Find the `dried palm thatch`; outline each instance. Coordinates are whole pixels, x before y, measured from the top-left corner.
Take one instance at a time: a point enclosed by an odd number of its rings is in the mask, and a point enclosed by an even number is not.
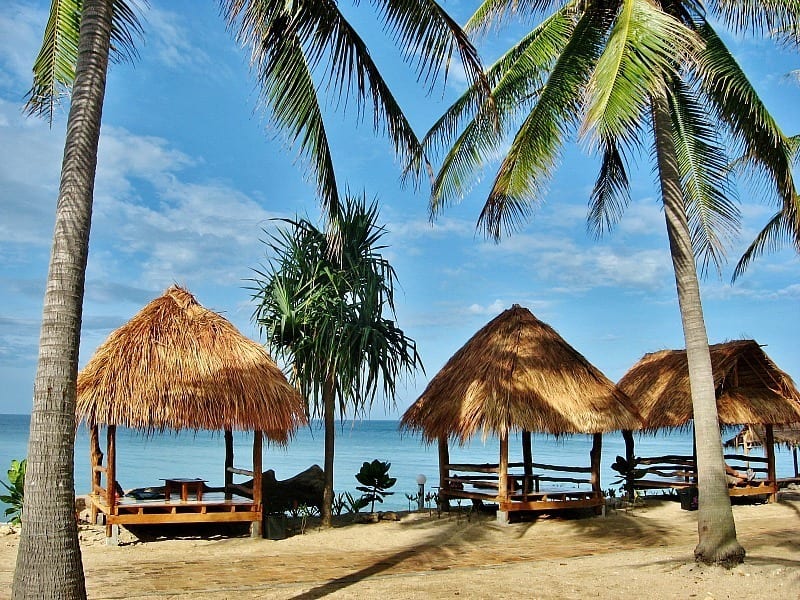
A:
[[[719,419],[722,425],[761,424],[788,424],[800,421],[800,394],[788,374],[779,369],[754,340],[738,340],[710,346],[712,367],[716,393]],[[686,354],[685,350],[664,350],[647,354],[628,371],[618,385],[634,402],[645,421],[647,430],[687,426],[693,418],[693,413]]]
[[[127,323],[112,333],[78,375],[77,414],[90,425],[121,425],[149,432],[188,429],[262,431],[272,442],[285,443],[300,424],[306,421],[301,395],[291,385],[263,347],[244,336],[224,317],[201,306],[187,290],[174,286],[146,306]]]
[[[735,448],[741,446],[762,446],[766,438],[765,426],[747,425],[734,436],[725,442],[724,446]],[[788,449],[800,447],[800,424],[796,424],[792,426],[779,426],[774,428],[773,433],[775,444],[784,446]]]
[[[422,395],[404,414],[400,425],[410,430],[421,432],[426,440],[448,437],[464,443],[480,430],[484,436],[491,433],[501,435],[516,430],[555,434],[598,433],[641,426],[641,422],[631,402],[614,384],[572,347],[552,328],[539,320],[526,308],[514,305],[483,327],[454,355],[431,381]]]

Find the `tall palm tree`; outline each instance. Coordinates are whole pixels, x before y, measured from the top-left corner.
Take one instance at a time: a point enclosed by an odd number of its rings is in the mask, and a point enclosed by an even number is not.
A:
[[[74,77],[57,206],[55,226],[44,304],[28,451],[22,528],[12,589],[12,598],[53,599],[85,599],[86,593],[75,516],[74,476],[73,472],[76,386],[80,331],[98,144],[110,44],[113,36],[128,49],[129,32],[138,30],[138,21],[130,10],[117,10],[117,19],[112,18],[112,0],[86,0],[82,3],[53,1],[45,36],[44,46],[34,68],[34,83],[27,106],[31,113],[43,113],[52,119],[52,109],[67,81]],[[68,64],[76,65],[73,74]]]
[[[514,140],[502,159],[478,222],[487,236],[497,240],[523,222],[541,198],[564,144],[575,136],[587,138],[601,156],[600,171],[589,204],[589,227],[600,235],[619,220],[629,200],[627,156],[638,153],[649,139],[657,168],[685,338],[693,401],[700,495],[696,559],[706,562],[737,563],[745,554],[738,542],[726,484],[707,337],[704,323],[695,257],[701,261],[701,271],[713,264],[720,268],[726,241],[738,231],[739,217],[728,167],[727,142],[747,158],[746,168],[759,173],[777,198],[793,236],[800,236],[795,188],[791,172],[791,146],[710,23],[709,17],[730,24],[736,31],[765,29],[798,22],[796,3],[789,1],[611,0],[558,2],[554,0],[485,0],[467,24],[466,31],[481,32],[517,13],[529,16],[556,8],[486,71],[498,117],[493,117],[473,86],[447,110],[423,139],[424,150],[447,149],[431,193],[431,215],[466,194],[476,172],[494,157],[509,134]]]
[[[408,159],[413,155],[420,168],[430,172],[416,135],[371,56],[368,47],[340,9],[338,0],[220,0],[224,16],[242,44],[251,48],[251,65],[261,89],[261,101],[271,110],[272,118],[309,161],[323,207],[329,215],[340,205],[333,161],[325,125],[323,105],[327,103],[346,109],[349,100],[355,100],[355,110],[360,117],[371,111],[374,131],[385,130],[399,156]],[[379,22],[394,40],[406,62],[415,64],[421,80],[433,87],[443,72],[445,78],[453,54],[457,52],[468,78],[476,83],[475,89],[484,96],[489,94],[476,51],[459,25],[433,0],[377,0],[373,2]]]
[[[365,198],[348,197],[328,225],[337,229],[341,252],[332,254],[330,235],[305,219],[284,221],[291,227],[272,235],[268,244],[269,269],[256,272],[253,298],[257,304],[253,318],[266,336],[268,345],[291,365],[293,378],[308,401],[311,416],[323,417],[325,436],[324,468],[325,478],[322,514],[323,525],[330,526],[332,515],[336,411],[343,418],[349,410],[355,416],[367,412],[379,391],[393,404],[397,380],[405,372],[410,373],[422,365],[414,342],[396,326],[394,308],[394,269],[379,252],[385,247],[379,244],[386,230],[377,224],[378,212],[376,203],[367,205]]]

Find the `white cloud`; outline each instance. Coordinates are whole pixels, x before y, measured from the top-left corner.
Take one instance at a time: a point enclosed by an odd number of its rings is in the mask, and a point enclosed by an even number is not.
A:
[[[503,299],[497,299],[486,307],[479,304],[473,304],[468,307],[467,312],[471,314],[493,316],[498,314],[509,307]]]
[[[25,91],[29,89],[31,81],[31,70],[44,33],[44,27],[47,21],[48,11],[29,6],[27,2],[9,2],[5,0],[3,9],[0,13],[0,37],[3,41],[3,51],[0,55],[0,86],[18,90],[20,101]]]

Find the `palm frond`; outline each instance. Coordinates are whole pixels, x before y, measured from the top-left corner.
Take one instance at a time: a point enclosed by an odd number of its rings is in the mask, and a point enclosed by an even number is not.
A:
[[[563,143],[573,132],[580,117],[583,92],[602,49],[604,40],[613,18],[613,14],[601,8],[583,13],[569,41],[553,67],[539,95],[535,105],[516,134],[511,146],[498,171],[488,198],[479,217],[479,226],[487,237],[499,241],[504,230],[511,231],[515,229],[528,217],[534,201],[542,198],[545,186],[556,163]]]
[[[627,145],[634,143],[643,115],[648,107],[651,94],[673,76],[699,46],[699,39],[690,29],[646,0],[624,0],[603,52],[598,60],[587,89],[587,112],[582,128],[582,135],[593,129],[598,138],[620,137]]]
[[[484,0],[466,24],[464,30],[470,34],[477,37],[484,35],[492,28],[496,28],[501,26],[512,17],[516,17],[520,19],[528,18],[553,7],[563,3],[558,0]]]
[[[737,196],[729,175],[729,160],[717,130],[707,116],[709,111],[697,101],[696,94],[676,78],[672,86],[672,92],[669,96],[673,130],[673,139],[690,228],[694,254],[701,259],[701,272],[705,272],[712,262],[720,273],[727,245],[738,233],[741,215],[737,205]]]
[[[706,3],[710,14],[721,20],[736,33],[750,32],[755,33],[770,34],[777,30],[797,29],[800,18],[800,4],[795,0],[714,0]]]
[[[65,98],[69,97],[75,77],[80,33],[80,26],[83,4],[82,0],[52,0],[42,43],[33,67],[33,79],[32,86],[26,95],[25,113],[42,117],[52,126],[56,110]],[[138,56],[135,45],[136,39],[143,39],[143,31],[136,11],[138,7],[134,0],[114,0],[114,9],[112,15],[111,47],[109,57],[113,61],[132,61]]]
[[[592,191],[587,218],[587,228],[599,238],[605,231],[610,231],[619,221],[630,200],[630,190],[625,159],[614,138],[602,141],[604,145],[600,170]]]
[[[786,222],[787,218],[783,211],[774,214],[768,222],[745,251],[736,266],[731,281],[735,281],[742,276],[749,265],[758,257],[766,253],[776,251],[783,247],[790,237],[788,234],[789,226]],[[795,241],[795,248],[800,253],[800,247]]]
[[[503,140],[508,125],[513,124],[518,114],[523,113],[535,98],[551,68],[572,34],[574,25],[568,11],[559,11],[535,29],[495,63],[486,74],[494,86],[492,93],[499,121],[495,122],[490,111],[477,106],[477,113],[465,127],[444,158],[433,185],[430,205],[431,215],[435,216],[441,207],[465,194],[469,185],[475,178],[475,172],[494,157]],[[469,89],[439,120],[429,132],[422,144],[449,143],[452,130],[461,124],[463,116],[476,100]]]
[[[740,163],[751,167],[747,173],[763,176],[761,183],[765,194],[776,194],[780,204],[787,217],[782,223],[790,228],[787,234],[800,244],[800,212],[797,207],[797,193],[792,172],[792,160],[795,148],[790,139],[785,136],[735,60],[711,26],[707,24],[698,30],[706,45],[699,61],[699,67],[696,73],[703,90],[720,120],[726,125],[729,133],[736,146],[736,153],[742,156]]]

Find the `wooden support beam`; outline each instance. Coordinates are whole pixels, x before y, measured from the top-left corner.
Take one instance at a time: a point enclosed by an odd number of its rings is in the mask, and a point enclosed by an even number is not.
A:
[[[767,458],[767,478],[771,483],[775,484],[774,492],[769,495],[769,502],[773,503],[777,501],[776,469],[775,462],[774,432],[772,423],[765,425],[765,436],[764,445]]]
[[[233,474],[231,470],[234,464],[234,455],[233,432],[227,428],[224,433],[225,445],[225,473],[224,475],[225,499],[231,499],[232,495],[231,487],[233,483]]]
[[[508,483],[507,479],[508,471],[508,441],[509,435],[507,430],[501,433],[500,438],[498,484],[498,499],[500,503],[509,501]],[[504,524],[508,524],[508,512],[498,509],[496,516],[498,523]]]
[[[106,431],[107,447],[106,493],[107,493],[106,501],[110,510],[110,514],[114,514],[116,501],[116,425],[107,425]],[[111,522],[107,518],[106,525],[106,539],[112,539],[113,535],[113,527]]]
[[[99,429],[96,423],[89,427],[90,441],[90,463],[92,471],[91,474],[91,485],[92,493],[96,493],[96,489],[101,487],[101,480],[102,474],[105,470],[102,464],[103,458],[103,454],[100,448],[99,435]],[[97,508],[93,502],[90,509],[90,518],[93,525],[97,523],[97,517],[98,513]]]
[[[263,458],[262,451],[263,435],[261,430],[254,431],[253,452],[253,501],[257,508],[259,517],[251,522],[251,537],[261,537],[261,519],[260,515],[262,512],[262,470]]]
[[[623,430],[622,434],[625,444],[625,458],[629,471],[626,476],[625,481],[625,489],[626,495],[629,500],[633,500],[635,493],[634,485],[635,481],[633,470],[633,463],[635,456],[635,446],[633,434],[631,430]]]
[[[522,431],[522,438],[523,466],[524,473],[523,488],[523,494],[532,491],[533,471],[532,437],[530,431]]]
[[[449,468],[449,454],[448,441],[446,436],[441,436],[438,440],[439,477],[439,505],[441,510],[450,511],[449,501],[446,495],[441,492],[449,486],[448,482],[450,475]]]
[[[591,467],[592,471],[591,476],[591,486],[593,491],[598,497],[602,498],[601,480],[600,476],[601,466],[602,433],[595,433],[593,436],[593,445],[590,453],[591,461]]]

